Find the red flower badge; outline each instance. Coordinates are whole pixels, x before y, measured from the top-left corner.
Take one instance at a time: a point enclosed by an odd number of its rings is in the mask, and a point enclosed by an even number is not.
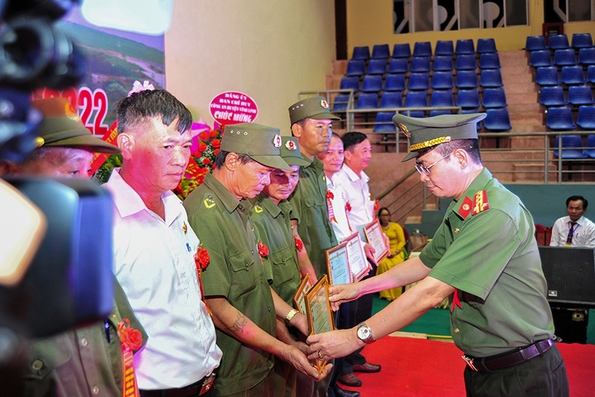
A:
[[[260,240],[258,244],[258,251],[261,257],[267,257],[269,254],[269,248]]]
[[[123,319],[118,325],[118,335],[122,344],[126,347],[132,350],[138,350],[142,345],[142,336],[141,332],[131,327],[130,326],[130,322],[127,318],[123,318]]]
[[[352,209],[352,208],[349,202],[346,202],[345,206],[345,210],[347,213],[351,211]]]
[[[304,245],[301,239],[295,236],[294,235],[294,240],[297,251],[301,251],[304,247]]]
[[[327,195],[326,193],[327,200],[331,200],[334,199],[334,195],[332,191],[328,190],[327,191]]]
[[[210,261],[210,257],[207,250],[203,246],[203,244],[200,244],[195,255],[194,256],[195,262],[198,270],[203,271],[206,269]]]

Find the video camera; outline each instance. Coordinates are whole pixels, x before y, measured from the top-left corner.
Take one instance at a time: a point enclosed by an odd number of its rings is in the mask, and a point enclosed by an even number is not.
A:
[[[0,329],[11,329],[30,337],[48,336],[106,316],[112,311],[113,261],[112,232],[112,201],[106,191],[90,181],[21,177],[5,179],[38,207],[47,219],[47,232],[22,281],[13,286],[0,285]],[[79,47],[53,24],[65,15],[73,6],[78,5],[80,0],[0,0],[0,160],[23,161],[37,146],[37,131],[41,118],[39,112],[30,106],[30,98],[34,89],[45,87],[59,90],[78,84],[85,70],[83,57]],[[0,225],[5,232],[10,229],[10,225]],[[0,207],[0,213],[11,209]]]

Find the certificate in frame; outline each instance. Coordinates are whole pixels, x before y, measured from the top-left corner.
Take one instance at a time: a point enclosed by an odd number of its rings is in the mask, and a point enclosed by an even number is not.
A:
[[[350,268],[354,281],[359,281],[369,273],[371,266],[365,255],[359,233],[356,232],[342,241],[346,243],[347,247],[349,263]]]
[[[346,242],[343,242],[338,245],[325,251],[327,266],[327,273],[329,277],[329,281],[330,285],[347,284],[353,282],[348,255],[348,248]]]
[[[364,227],[364,232],[369,244],[374,248],[375,252],[374,256],[377,264],[378,263],[383,260],[389,253],[389,249],[386,245],[383,235],[384,235],[378,219],[376,219]]]
[[[307,315],[306,299],[306,295],[312,287],[311,279],[307,273],[302,278],[301,282],[293,298],[294,307],[302,313],[302,314]]]
[[[306,295],[306,303],[308,322],[311,334],[317,334],[331,331],[335,329],[334,324],[333,312],[329,300],[329,284],[327,275],[323,275],[320,279],[310,290]],[[315,366],[318,370],[321,374],[328,360],[318,359],[317,358]]]

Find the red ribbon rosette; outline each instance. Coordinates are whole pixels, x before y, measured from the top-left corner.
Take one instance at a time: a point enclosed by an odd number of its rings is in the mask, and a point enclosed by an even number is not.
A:
[[[327,195],[326,193],[327,199],[328,200],[332,200],[334,199],[334,195],[332,191],[328,190],[327,191]]]
[[[139,391],[134,368],[133,351],[140,349],[142,345],[142,336],[141,332],[131,327],[128,319],[124,317],[117,327],[117,332],[121,343],[123,367],[123,384],[122,397],[139,397]]]
[[[130,321],[125,317],[118,325],[118,335],[122,344],[126,347],[132,350],[138,350],[142,345],[142,335],[139,331],[135,329],[130,326]]]
[[[301,239],[295,236],[294,237],[295,246],[298,252],[302,250],[304,247],[304,245]]]
[[[351,211],[352,209],[352,208],[349,202],[346,202],[345,206],[345,210],[347,213]]]
[[[195,255],[194,256],[195,262],[198,270],[203,271],[205,270],[210,262],[210,257],[207,250],[203,246],[203,244],[200,244]]]
[[[263,257],[267,257],[269,254],[269,248],[260,240],[258,244],[258,251],[260,256]]]

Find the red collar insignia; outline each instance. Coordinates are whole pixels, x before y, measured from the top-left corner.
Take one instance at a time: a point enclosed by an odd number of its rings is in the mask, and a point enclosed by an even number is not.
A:
[[[459,215],[464,219],[470,214],[472,208],[473,202],[470,198],[466,196],[461,205],[458,211]]]

